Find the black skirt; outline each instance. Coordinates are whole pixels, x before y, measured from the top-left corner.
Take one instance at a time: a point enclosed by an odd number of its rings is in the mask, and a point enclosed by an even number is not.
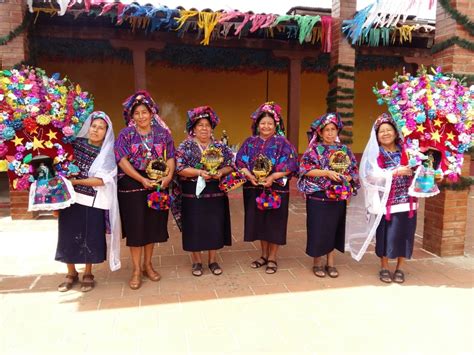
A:
[[[153,190],[144,189],[143,185],[129,176],[125,175],[118,180],[118,199],[119,203],[123,237],[126,238],[126,245],[132,247],[140,247],[151,243],[164,242],[168,240],[169,236],[167,226],[169,211],[158,211],[147,206],[147,195],[153,192]],[[139,171],[142,176],[146,176],[145,172]]]
[[[220,190],[217,181],[208,181],[205,188],[201,193],[199,198],[195,197],[196,182],[181,180],[182,194],[182,230],[183,250],[193,252],[208,250],[215,250],[231,245],[231,228],[229,202],[227,195]]]
[[[414,244],[414,238],[417,222],[416,211],[414,211],[414,216],[409,217],[409,212],[404,212],[392,213],[390,217],[390,221],[386,221],[385,216],[383,216],[376,231],[376,255],[379,257],[387,257],[393,259],[400,257],[410,259],[412,256]]]
[[[66,263],[73,264],[96,264],[101,263],[106,260],[106,242],[105,235],[106,231],[105,218],[105,210],[81,205],[76,203],[65,209],[59,210],[58,227],[58,241],[55,260]]]
[[[272,190],[279,194],[281,198],[281,206],[277,209],[261,210],[257,208],[256,199],[263,191],[263,187],[257,187],[248,182],[243,186],[243,196],[245,213],[244,236],[244,241],[251,242],[258,240],[266,241],[272,243],[285,246],[286,242],[288,217],[289,195],[289,183],[284,187],[273,183]]]
[[[306,195],[307,221],[307,244],[306,253],[312,257],[319,257],[327,254],[335,249],[339,250],[340,252],[344,253],[345,243],[346,204],[346,200],[340,201],[328,199],[324,192],[316,192],[310,195]]]

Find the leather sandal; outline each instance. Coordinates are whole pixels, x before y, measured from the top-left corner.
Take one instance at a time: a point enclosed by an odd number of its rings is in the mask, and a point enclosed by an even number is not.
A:
[[[209,268],[212,273],[217,276],[222,274],[222,272],[223,272],[221,268],[217,262],[213,262],[208,265]]]
[[[82,279],[81,286],[81,291],[84,292],[88,292],[92,290],[95,286],[94,275],[90,274],[84,274]]]
[[[251,268],[255,268],[253,269],[259,268],[267,264],[268,263],[268,259],[262,256],[260,258],[254,261],[250,264]]]
[[[144,269],[142,273],[144,277],[146,277],[152,281],[158,281],[161,279],[161,275],[157,272],[151,267],[147,269]]]
[[[265,272],[268,274],[273,274],[277,272],[278,266],[276,261],[272,260],[268,260],[267,265]]]
[[[138,290],[141,286],[142,282],[141,278],[141,274],[132,274],[132,276],[129,281],[129,287],[133,290]]]
[[[74,275],[67,274],[66,277],[65,275],[66,281],[61,283],[57,288],[59,292],[65,292],[70,290],[78,281],[79,280],[78,273],[77,273]]]
[[[202,263],[193,263],[192,266],[192,275],[198,277],[203,275],[203,268]]]
[[[333,266],[326,265],[325,268],[326,271],[329,276],[329,277],[333,278],[337,278],[339,275],[337,268]]]
[[[379,272],[379,277],[380,281],[384,282],[385,283],[392,283],[392,278],[389,270],[387,269],[381,269]]]
[[[322,278],[324,278],[326,275],[326,271],[325,273],[324,268],[323,266],[319,266],[315,265],[312,269],[315,276]]]
[[[399,269],[396,269],[393,275],[393,282],[400,283],[406,282],[405,281],[405,276],[403,271]]]

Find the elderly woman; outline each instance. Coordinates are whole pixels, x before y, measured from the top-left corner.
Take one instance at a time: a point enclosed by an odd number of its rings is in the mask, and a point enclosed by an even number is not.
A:
[[[311,126],[311,140],[307,149],[302,158],[300,166],[300,177],[297,184],[299,190],[306,195],[307,221],[307,244],[306,253],[313,258],[313,273],[318,277],[325,277],[326,273],[333,278],[340,276],[334,264],[334,250],[336,249],[343,253],[345,247],[346,201],[359,187],[357,163],[352,151],[345,145],[340,143],[338,135],[343,126],[338,113],[327,113],[314,121]],[[322,258],[325,254],[327,258],[326,266],[322,266]]]
[[[283,119],[280,106],[272,102],[265,102],[251,116],[252,122],[252,135],[242,145],[236,157],[236,165],[248,180],[243,189],[243,193],[245,214],[244,241],[251,242],[259,240],[261,247],[261,257],[250,264],[251,268],[259,268],[266,265],[266,273],[272,274],[276,272],[278,266],[276,261],[279,245],[286,245],[289,197],[289,180],[292,174],[297,172],[297,154],[294,147],[285,137]],[[257,208],[257,199],[266,189],[270,189],[281,197],[281,204],[278,208],[262,209]],[[257,160],[263,156],[271,163],[271,167],[260,184],[253,172],[256,165]]]
[[[130,249],[133,266],[132,276],[129,282],[130,288],[134,290],[139,289],[141,285],[141,273],[152,281],[158,281],[161,277],[159,273],[155,271],[152,265],[152,258],[154,243],[167,241],[169,236],[167,228],[168,210],[158,210],[147,207],[147,197],[156,187],[156,183],[147,175],[146,170],[149,163],[162,158],[170,171],[161,181],[161,189],[164,194],[172,178],[175,166],[174,157],[174,144],[168,128],[158,115],[158,107],[148,93],[144,91],[139,91],[127,99],[124,103],[124,116],[127,127],[121,131],[115,144],[115,154],[120,170],[118,184],[118,196],[122,221],[123,234],[126,239],[126,244]],[[144,250],[144,259],[141,267],[142,249]]]
[[[408,158],[404,149],[404,145],[393,118],[389,114],[385,113],[378,117],[373,126],[370,138],[363,155],[360,169],[360,173],[365,193],[356,199],[356,206],[360,199],[364,200],[364,212],[372,218],[366,219],[368,226],[364,243],[359,239],[356,243],[351,242],[354,233],[349,230],[350,246],[364,245],[361,255],[375,234],[376,238],[376,254],[381,260],[381,268],[379,272],[379,277],[382,282],[389,283],[393,282],[402,283],[406,280],[402,268],[404,260],[412,257],[417,218],[416,217],[417,199],[409,195],[409,188],[413,179],[413,171],[408,165]],[[395,271],[392,275],[389,269],[389,259],[398,259]]]
[[[111,119],[103,112],[95,111],[87,119],[73,144],[75,161],[80,170],[78,175],[70,180],[74,188],[76,196],[76,203],[67,208],[59,211],[58,228],[58,241],[55,260],[67,263],[68,273],[65,281],[58,286],[58,291],[63,292],[70,290],[78,280],[78,273],[74,264],[85,264],[85,270],[82,280],[81,291],[87,292],[93,289],[95,284],[92,272],[92,264],[99,264],[106,260],[107,241],[109,245],[109,260],[110,268],[114,271],[120,268],[120,220],[116,192],[116,182],[117,168],[115,162],[113,149],[114,139],[113,129]],[[106,238],[106,224],[110,225],[110,233]],[[108,216],[110,223],[105,223]]]
[[[176,171],[179,176],[182,193],[182,229],[183,249],[192,253],[192,274],[200,277],[203,273],[201,251],[208,251],[208,267],[215,276],[223,273],[216,259],[216,251],[226,245],[231,246],[231,230],[229,204],[227,194],[219,188],[219,180],[233,171],[233,153],[229,148],[213,139],[213,130],[219,121],[215,112],[209,106],[202,106],[188,111],[188,117],[186,127],[189,137],[179,145],[176,154]]]

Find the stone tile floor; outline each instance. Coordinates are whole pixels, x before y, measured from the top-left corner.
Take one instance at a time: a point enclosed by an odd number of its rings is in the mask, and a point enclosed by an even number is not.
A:
[[[231,198],[233,245],[218,253],[225,274],[215,277],[207,270],[200,279],[190,275],[190,256],[182,251],[179,231],[170,220],[171,240],[156,247],[153,262],[162,275],[162,280],[156,283],[145,280],[140,291],[131,291],[127,285],[130,269],[128,250],[124,247],[122,253],[123,268],[112,274],[105,264],[93,269],[98,284],[93,292],[82,294],[78,286],[66,293],[57,293],[56,288],[64,276],[65,266],[54,261],[56,241],[56,220],[46,218],[33,221],[13,221],[7,216],[0,217],[0,354],[81,354],[268,353],[294,354],[299,353],[324,354],[356,353],[363,354],[474,354],[473,227],[470,222],[464,257],[439,258],[421,249],[421,237],[417,236],[414,257],[406,266],[407,283],[386,285],[378,281],[378,260],[371,249],[358,264],[347,253],[337,255],[336,262],[341,274],[337,279],[318,279],[311,272],[312,260],[305,255],[305,206],[302,198],[294,193],[291,202],[287,246],[281,248],[279,255],[279,271],[273,276],[251,269],[248,263],[260,255],[256,245],[242,242],[243,207],[239,193],[232,193]],[[474,195],[470,194],[470,218],[473,222]],[[423,218],[421,208],[419,216],[419,234]]]

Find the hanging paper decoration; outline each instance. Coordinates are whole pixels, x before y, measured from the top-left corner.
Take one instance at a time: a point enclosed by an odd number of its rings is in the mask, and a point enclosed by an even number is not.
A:
[[[395,1],[391,0],[377,0],[358,12],[357,13],[352,20],[344,20],[342,28],[343,31],[354,45],[362,38],[368,39],[371,29],[388,28],[396,26],[399,22],[399,21],[404,22],[410,9],[414,9],[416,6],[420,6],[425,0],[399,0]],[[430,0],[429,9],[434,5]]]
[[[34,181],[39,179],[48,182],[50,178],[74,175],[78,173],[78,167],[73,164],[72,148],[70,143],[74,140],[84,121],[93,110],[93,100],[87,92],[82,91],[81,87],[72,83],[66,78],[61,79],[59,74],[54,74],[49,78],[41,68],[25,67],[19,70],[6,70],[0,71],[0,160],[3,167],[7,161],[9,179],[14,190],[27,190]],[[44,187],[48,185],[44,183],[37,184]]]
[[[395,76],[393,84],[382,83],[382,88],[373,87],[373,92],[377,96],[379,104],[386,104],[397,125],[398,129],[405,138],[406,150],[409,156],[409,165],[413,167],[423,165],[426,171],[419,174],[426,180],[431,178],[431,173],[447,176],[452,180],[456,180],[461,171],[463,160],[463,155],[474,143],[474,86],[468,87],[464,86],[455,78],[444,75],[439,67],[428,72],[423,66],[414,76],[409,73]],[[429,189],[425,184],[423,189]]]

